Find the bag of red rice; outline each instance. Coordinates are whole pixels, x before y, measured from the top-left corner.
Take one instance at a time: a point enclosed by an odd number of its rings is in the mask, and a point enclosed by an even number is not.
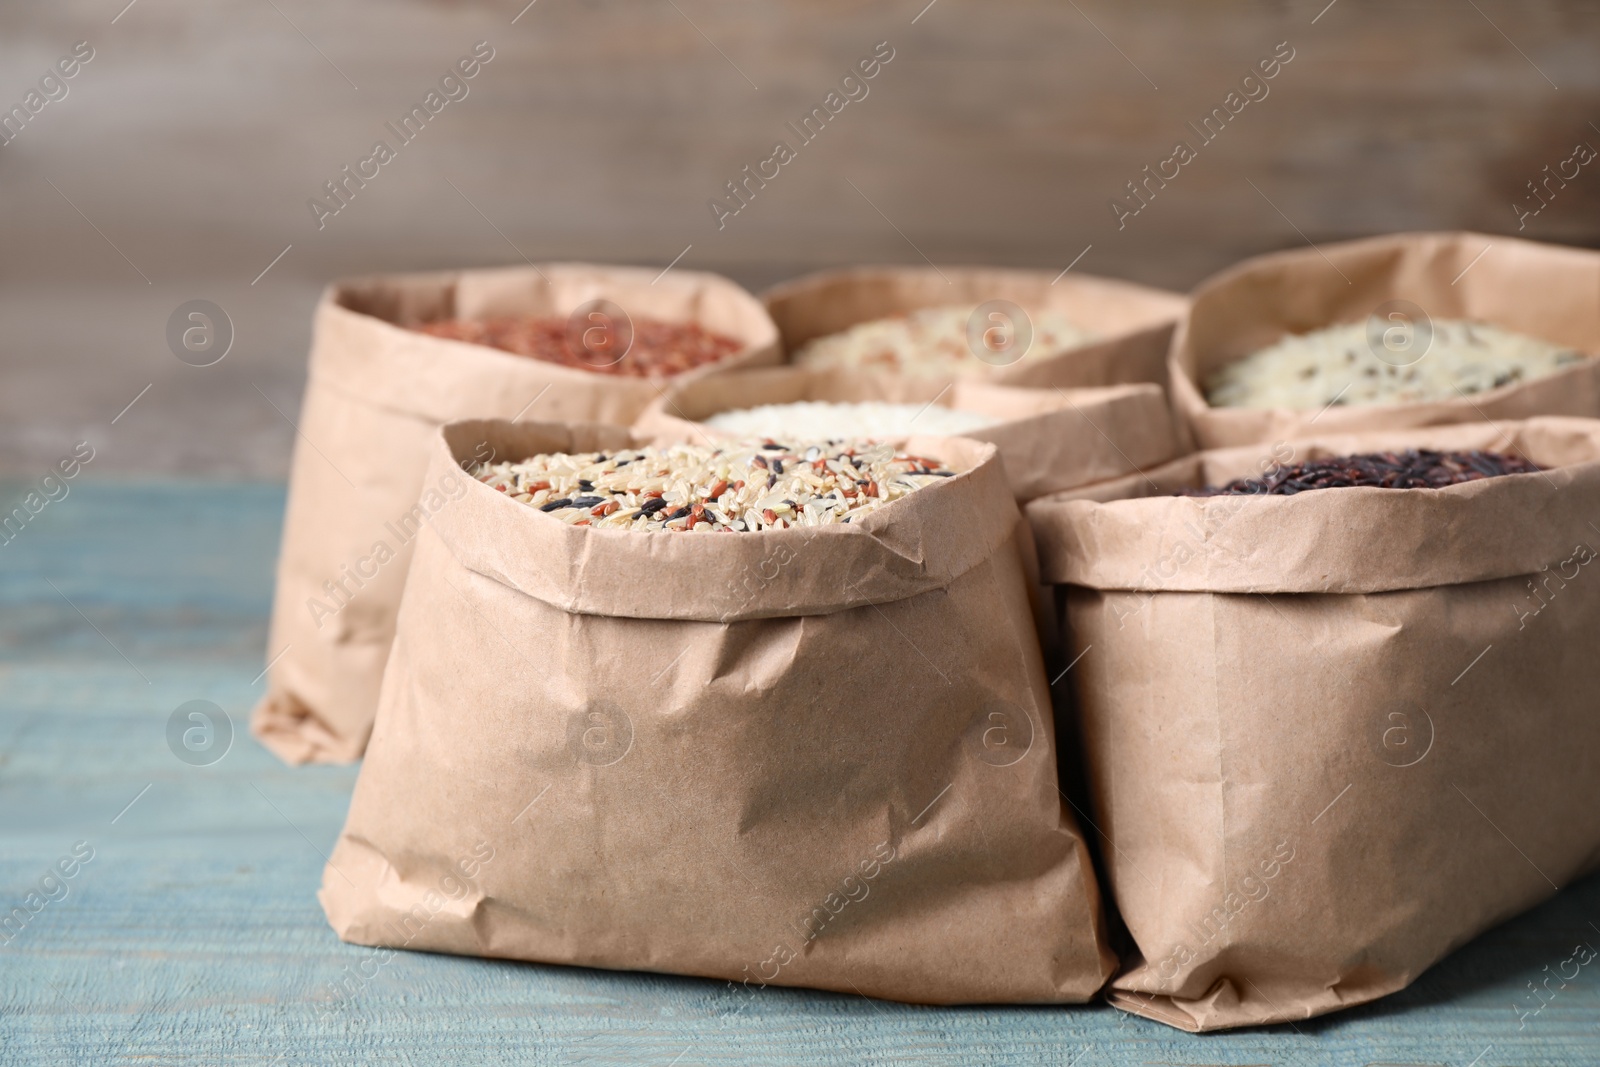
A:
[[[1304,1019],[1396,992],[1466,940],[1545,899],[1600,863],[1600,723],[1593,696],[1594,635],[1600,627],[1600,577],[1586,569],[1600,550],[1600,420],[1553,418],[1347,435],[1204,452],[1147,473],[1030,503],[1044,578],[1059,585],[1088,776],[1110,890],[1137,950],[1108,992],[1115,1005],[1188,1030],[1204,1030]],[[1172,495],[1241,480],[1222,496]],[[1461,456],[1405,455],[1405,450],[1480,453]]]
[[[644,449],[619,430],[477,421],[445,427],[427,477],[461,490],[420,533],[370,745],[320,896],[339,936],[360,944],[722,978],[731,1011],[763,984],[807,986],[916,1002],[1078,1002],[1094,994],[1111,971],[1096,886],[1082,838],[1058,790],[1056,741],[1022,559],[1023,524],[990,445],[956,439],[912,439],[902,449],[841,443]]]
[[[538,266],[355,279],[330,286],[317,309],[308,383],[298,425],[269,644],[268,689],[253,715],[252,729],[267,747],[289,762],[355,760],[365,747],[404,578],[417,532],[450,498],[444,487],[424,480],[428,449],[439,424],[475,416],[631,422],[669,379],[663,373],[771,363],[778,359],[776,330],[757,301],[733,283],[711,274],[575,264]]]

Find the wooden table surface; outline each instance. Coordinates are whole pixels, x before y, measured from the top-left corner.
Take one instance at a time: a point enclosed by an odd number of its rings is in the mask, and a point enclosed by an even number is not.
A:
[[[767,989],[742,1010],[721,982],[401,953],[326,1018],[318,998],[366,952],[336,941],[314,899],[325,857],[343,820],[355,768],[286,769],[251,740],[243,725],[257,692],[283,488],[273,484],[83,482],[0,549],[0,903],[7,912],[79,841],[94,854],[8,942],[0,936],[0,1064],[438,1063],[443,1064],[1001,1064],[1443,1064],[1477,1067],[1600,1063],[1600,970],[1584,970],[1535,1016],[1518,1019],[1534,1002],[1527,985],[1585,941],[1600,946],[1600,878],[1579,883],[1548,904],[1470,944],[1405,991],[1376,1005],[1297,1025],[1195,1038],[1100,1005],[1074,1008],[922,1008],[806,991]],[[194,699],[214,701],[230,715],[235,733],[227,755],[205,767],[176,759],[165,736],[172,711]],[[0,484],[6,502],[24,487]]]

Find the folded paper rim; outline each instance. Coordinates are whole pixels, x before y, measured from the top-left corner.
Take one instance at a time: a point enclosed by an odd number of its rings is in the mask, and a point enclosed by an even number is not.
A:
[[[310,373],[313,383],[327,383],[366,403],[440,424],[462,416],[462,389],[477,389],[474,405],[487,412],[504,408],[506,391],[526,392],[530,406],[546,388],[616,393],[629,420],[658,394],[658,383],[686,379],[703,373],[774,363],[780,359],[779,334],[757,297],[727,278],[710,272],[678,270],[662,276],[648,268],[554,261],[535,265],[355,276],[334,281],[324,290],[315,313],[317,341],[313,348]],[[532,304],[570,303],[561,297],[584,293],[583,299],[608,298],[627,309],[630,304],[647,309],[677,305],[690,309],[685,319],[743,341],[743,348],[720,361],[671,377],[626,377],[589,372],[477,344],[418,333],[378,313],[382,300],[397,301],[402,293],[433,301],[446,317],[454,313],[463,284],[516,292]],[[707,314],[707,304],[718,305],[719,314]]]
[[[1147,472],[1036,500],[1025,507],[1039,550],[1043,581],[1102,590],[1233,593],[1370,593],[1490,580],[1529,573],[1572,555],[1574,535],[1600,518],[1600,420],[1549,416],[1527,420],[1339,435],[1197,453]],[[1337,488],[1283,496],[1184,497],[1158,494],[1259,474],[1292,451],[1292,461],[1403,448],[1520,452],[1547,470],[1489,478],[1436,489]],[[1501,521],[1476,523],[1473,516],[1486,510]]]
[[[430,466],[428,485],[458,475],[466,484],[464,493],[428,520],[456,559],[468,569],[570,613],[634,618],[729,622],[745,619],[824,614],[904,599],[944,587],[991,556],[1014,535],[1020,518],[993,445],[956,438],[910,438],[903,447],[911,453],[936,457],[960,472],[850,523],[723,536],[676,532],[574,527],[499,493],[461,470],[487,444],[498,462],[546,452],[577,452],[628,447],[642,442],[616,427],[469,419],[441,427]],[[693,604],[655,596],[653,581],[663,570],[703,576],[706,598]]]

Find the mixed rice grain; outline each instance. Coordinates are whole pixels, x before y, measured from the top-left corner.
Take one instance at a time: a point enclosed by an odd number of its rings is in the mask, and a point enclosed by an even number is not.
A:
[[[845,523],[956,473],[936,460],[896,451],[892,446],[858,441],[828,441],[791,446],[770,441],[715,447],[688,444],[580,454],[541,454],[522,461],[478,465],[471,473],[481,482],[571,525],[646,531],[699,532],[743,532]]]

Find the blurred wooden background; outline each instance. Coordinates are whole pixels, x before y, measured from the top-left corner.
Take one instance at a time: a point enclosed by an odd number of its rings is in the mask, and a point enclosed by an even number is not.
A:
[[[314,298],[327,279],[347,273],[573,258],[719,269],[754,287],[815,267],[867,261],[1006,264],[1060,270],[1092,244],[1075,269],[1183,289],[1244,254],[1389,230],[1462,227],[1514,233],[1513,203],[1580,141],[1600,145],[1600,5],[1561,0],[1159,2],[912,0],[901,2],[674,0],[354,0],[224,0],[203,5],[161,0],[67,0],[0,11],[0,107],[11,108],[76,41],[88,40],[96,55],[0,154],[0,469],[28,477],[88,438],[98,450],[89,472],[146,471],[280,477],[286,468]],[[494,60],[321,230],[305,202],[382,137],[479,40],[494,48]],[[882,40],[895,59],[721,231],[706,202],[779,140]],[[1281,42],[1295,58],[1143,211],[1118,230],[1107,201],[1182,138]],[[237,329],[232,352],[212,368],[184,366],[166,349],[165,324],[174,307],[193,297],[220,303]],[[1600,245],[1600,164],[1563,187],[1523,235],[1575,244]]]

